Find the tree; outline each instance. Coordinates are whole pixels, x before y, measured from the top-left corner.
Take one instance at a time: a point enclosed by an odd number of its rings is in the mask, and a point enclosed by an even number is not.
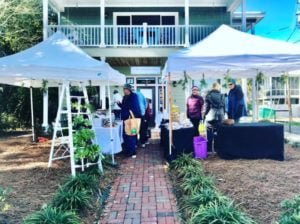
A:
[[[42,41],[42,1],[38,0],[0,0],[0,56],[9,55],[26,49]],[[19,127],[30,127],[30,106],[29,89],[2,85],[2,93],[0,90],[0,129],[14,128]],[[37,89],[34,91],[35,115],[41,122],[42,118],[42,90]],[[53,21],[54,15],[50,10],[50,15],[49,22]],[[51,98],[50,93],[49,96]]]

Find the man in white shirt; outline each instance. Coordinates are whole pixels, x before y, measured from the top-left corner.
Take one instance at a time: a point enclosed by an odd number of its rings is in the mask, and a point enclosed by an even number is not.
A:
[[[112,104],[113,102],[112,107],[112,109],[115,115],[115,118],[120,120],[121,118],[121,109],[118,105],[118,103],[121,103],[122,101],[122,97],[119,93],[118,90],[114,90],[113,95]]]

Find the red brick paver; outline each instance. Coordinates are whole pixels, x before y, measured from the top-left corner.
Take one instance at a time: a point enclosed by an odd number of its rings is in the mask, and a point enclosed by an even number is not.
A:
[[[180,224],[176,216],[176,200],[172,190],[171,184],[168,178],[166,169],[165,169],[161,153],[158,145],[149,145],[144,149],[139,149],[137,155],[136,159],[129,158],[122,161],[120,168],[121,175],[117,177],[113,186],[112,187],[105,210],[105,218],[99,223],[104,224],[110,224],[114,223],[123,224],[138,224],[142,223],[153,224]]]

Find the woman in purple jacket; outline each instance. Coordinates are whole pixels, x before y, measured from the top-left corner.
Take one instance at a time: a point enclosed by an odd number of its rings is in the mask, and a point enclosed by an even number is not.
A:
[[[198,128],[199,124],[202,119],[202,109],[204,104],[204,100],[203,99],[199,94],[199,88],[196,86],[195,85],[192,89],[192,94],[187,100],[187,116],[190,120],[194,127],[194,135],[197,136],[199,135]]]

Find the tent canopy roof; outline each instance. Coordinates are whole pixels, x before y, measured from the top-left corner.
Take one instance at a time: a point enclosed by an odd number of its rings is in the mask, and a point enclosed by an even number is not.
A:
[[[0,58],[0,81],[1,83],[14,85],[40,87],[43,80],[47,80],[50,86],[56,86],[65,80],[74,84],[79,82],[84,83],[91,83],[97,85],[110,83],[113,84],[125,84],[125,76],[113,69],[106,63],[95,59],[91,57],[82,50],[69,41],[61,32],[57,32],[46,40],[30,48],[16,54],[6,57]]]
[[[180,50],[170,55],[167,61],[165,69],[165,74],[170,72],[173,79],[180,78],[184,71],[193,78],[200,78],[204,72],[206,77],[217,77],[224,76],[228,71],[230,76],[237,77],[252,77],[256,76],[258,71],[262,72],[266,75],[277,76],[284,72],[296,70],[300,68],[300,45],[293,44],[286,42],[274,40],[253,35],[236,30],[226,25],[222,25],[214,32],[200,42],[186,49]]]

